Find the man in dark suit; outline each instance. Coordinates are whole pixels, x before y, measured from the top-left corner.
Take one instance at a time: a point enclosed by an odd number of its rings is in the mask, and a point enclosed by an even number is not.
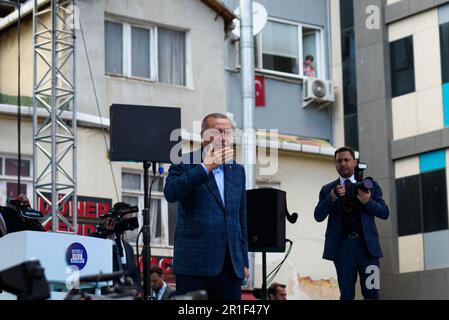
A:
[[[179,296],[193,291],[206,290],[210,300],[239,300],[241,296],[241,282],[244,277],[249,277],[248,258],[245,173],[244,168],[233,161],[232,136],[232,124],[226,116],[221,114],[210,114],[203,119],[202,126],[203,149],[183,156],[182,163],[171,165],[164,190],[165,198],[170,202],[178,202],[178,207],[175,237],[173,271],[176,277],[176,291]]]
[[[151,286],[153,291],[153,295],[154,300],[168,300],[176,294],[176,290],[165,282],[162,269],[158,265],[153,265],[150,270]]]
[[[356,199],[350,198],[346,191],[345,185],[355,182],[354,174],[357,163],[354,150],[348,147],[342,147],[335,152],[335,164],[340,177],[336,180],[322,187],[319,197],[319,201],[314,214],[316,221],[321,222],[328,218],[328,222],[325,237],[325,244],[323,258],[334,262],[336,268],[341,296],[341,300],[353,300],[355,296],[355,284],[359,273],[362,294],[365,299],[375,300],[379,299],[379,288],[374,284],[380,280],[370,282],[373,271],[379,268],[379,260],[382,256],[378,233],[375,222],[375,217],[386,220],[389,216],[389,210],[382,197],[382,190],[374,180],[372,190],[367,192],[360,189],[357,192]],[[378,272],[374,276],[380,276]]]

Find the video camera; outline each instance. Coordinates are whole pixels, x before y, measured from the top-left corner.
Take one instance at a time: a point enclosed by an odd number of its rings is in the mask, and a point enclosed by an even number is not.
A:
[[[39,211],[32,209],[32,208],[28,201],[24,201],[19,199],[9,199],[8,198],[7,203],[10,208],[14,209],[19,213],[22,218],[29,219],[43,219],[44,217],[43,213]]]
[[[2,214],[4,220],[9,222],[11,228],[8,228],[8,233],[28,230],[35,231],[45,231],[40,221],[45,218],[42,212],[32,209],[32,208],[28,199],[25,194],[21,194],[16,197],[18,198],[11,199],[7,199],[7,207],[0,206],[0,211]]]
[[[136,215],[130,218],[124,216],[130,214],[137,213],[139,210],[137,206],[132,206],[126,203],[122,202],[117,202],[112,208],[110,212],[101,216],[100,219],[105,221],[107,218],[114,220],[116,223],[114,231],[106,228],[104,223],[97,225],[97,231],[104,234],[108,235],[113,233],[120,234],[126,231],[131,231],[139,227],[139,223]]]
[[[354,175],[356,182],[357,183],[351,183],[345,184],[346,193],[350,199],[354,200],[357,196],[358,192],[359,189],[365,192],[371,191],[373,189],[374,183],[372,178],[370,177],[364,178],[364,172],[368,167],[366,163],[360,163],[356,166],[355,170]]]

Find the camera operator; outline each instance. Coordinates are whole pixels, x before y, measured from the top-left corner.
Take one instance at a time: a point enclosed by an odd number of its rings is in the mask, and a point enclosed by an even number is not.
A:
[[[136,261],[132,246],[127,241],[123,239],[123,233],[126,231],[131,231],[139,227],[138,221],[136,216],[137,208],[133,207],[126,203],[120,202],[114,205],[110,213],[101,217],[101,221],[97,228],[97,232],[90,234],[90,236],[100,238],[114,240],[115,244],[113,250],[113,271],[124,271],[133,281],[134,290],[132,292],[134,296],[139,296],[142,291],[140,272],[136,264]]]
[[[355,286],[357,279],[357,273],[359,274],[362,294],[365,299],[379,300],[379,286],[367,286],[366,280],[373,272],[369,266],[379,267],[379,260],[382,256],[378,233],[375,222],[375,217],[386,220],[389,216],[389,210],[382,197],[382,192],[380,187],[371,177],[364,180],[359,171],[365,169],[358,166],[354,150],[349,147],[344,147],[337,150],[334,156],[336,169],[340,176],[338,179],[322,187],[319,196],[319,201],[314,213],[316,221],[321,222],[328,218],[323,258],[333,261],[336,269],[341,296],[340,300],[353,300],[355,296]]]
[[[45,231],[39,220],[43,218],[43,214],[31,208],[30,202],[25,194],[19,194],[16,199],[7,200],[7,207],[0,207],[0,237],[10,233],[29,230],[30,231]]]

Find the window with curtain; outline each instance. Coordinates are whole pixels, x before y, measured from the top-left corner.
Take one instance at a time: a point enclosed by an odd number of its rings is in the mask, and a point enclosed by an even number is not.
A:
[[[172,209],[170,209],[168,202],[164,199],[163,192],[164,178],[160,177],[153,185],[152,190],[150,209],[150,219],[151,241],[151,245],[162,247],[168,247],[173,245],[174,234]],[[122,201],[128,203],[133,206],[138,206],[139,208],[138,218],[139,222],[139,228],[125,233],[125,239],[131,243],[135,243],[137,238],[138,233],[143,223],[141,211],[144,206],[143,174],[134,172],[122,172]],[[142,238],[140,238],[140,244],[142,244]],[[152,179],[150,176],[150,183]]]
[[[123,74],[123,41],[122,24],[109,21],[105,21],[105,72],[111,74],[116,74],[120,75]]]
[[[131,27],[131,66],[131,75],[136,77],[149,78],[151,77],[150,70],[150,30],[142,28],[135,27]]]
[[[5,205],[7,200],[13,198],[17,197],[18,191],[27,195],[31,202],[33,197],[32,188],[32,181],[31,172],[32,174],[31,160],[27,159],[22,159],[20,167],[21,175],[21,179],[20,190],[18,190],[17,178],[18,168],[19,163],[17,158],[14,158],[10,156],[5,156],[7,157],[0,156],[0,204]]]
[[[255,55],[254,60],[255,68],[264,71],[288,74],[300,76],[315,77],[321,78],[325,76],[324,70],[322,58],[324,55],[322,43],[322,29],[317,27],[307,26],[300,23],[292,23],[276,19],[270,19],[262,32],[254,37],[254,47]],[[306,57],[313,57],[311,62],[306,63]],[[238,53],[238,64],[240,57]]]
[[[298,73],[299,59],[298,30],[298,26],[272,21],[268,21],[268,22],[262,33],[262,57],[263,69],[271,70],[288,73]]]
[[[186,33],[181,31],[177,31],[159,27],[158,30],[158,70],[159,82],[177,85],[185,85],[185,81],[186,75],[185,76],[186,54]]]
[[[136,25],[126,22],[105,21],[105,73],[109,75],[115,75],[147,79],[156,82],[184,86],[186,85],[186,32],[152,25],[146,26]]]

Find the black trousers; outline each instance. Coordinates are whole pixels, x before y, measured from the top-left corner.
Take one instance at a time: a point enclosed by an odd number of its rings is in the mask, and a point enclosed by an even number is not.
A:
[[[176,275],[176,295],[183,295],[189,292],[201,290],[205,290],[207,292],[209,300],[241,300],[241,279],[239,279],[235,273],[228,247],[227,247],[225,257],[222,269],[218,275],[214,277],[191,276],[185,275]]]
[[[371,287],[370,277],[372,276],[370,272],[371,268],[379,268],[379,258],[370,255],[363,239],[359,238],[357,239],[341,239],[340,246],[337,256],[334,260],[334,264],[336,268],[338,278],[338,282],[341,295],[340,300],[353,300],[355,296],[355,286],[357,281],[357,277],[359,274],[360,280],[361,292],[364,298],[370,300],[379,300],[379,288]]]

